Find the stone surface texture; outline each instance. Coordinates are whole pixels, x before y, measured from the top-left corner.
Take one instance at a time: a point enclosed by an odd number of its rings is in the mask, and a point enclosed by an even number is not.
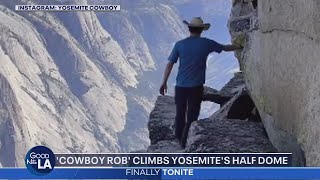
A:
[[[293,152],[294,165],[320,166],[320,142],[319,138],[320,134],[320,93],[319,89],[320,85],[319,77],[320,67],[320,63],[319,59],[320,55],[320,1],[316,0],[259,0],[257,8],[255,10],[252,5],[252,0],[247,1],[237,0],[233,2],[233,7],[229,23],[229,29],[234,40],[241,36],[245,38],[243,51],[235,53],[240,62],[247,88],[261,116],[262,120],[272,144],[281,152]],[[236,22],[242,19],[248,19],[252,22],[250,27]]]

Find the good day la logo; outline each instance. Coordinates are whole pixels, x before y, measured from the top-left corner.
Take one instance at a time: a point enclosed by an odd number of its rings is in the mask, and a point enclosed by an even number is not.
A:
[[[44,146],[36,146],[31,149],[30,149],[26,155],[25,159],[25,163],[27,168],[32,174],[40,176],[43,175],[45,175],[51,172],[53,169],[55,165],[55,156],[53,152],[48,148]]]

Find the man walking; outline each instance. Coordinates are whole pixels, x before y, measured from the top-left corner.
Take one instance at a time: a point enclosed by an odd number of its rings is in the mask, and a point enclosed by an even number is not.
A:
[[[203,89],[203,85],[205,81],[206,63],[208,55],[213,52],[220,53],[223,51],[233,51],[243,48],[235,45],[222,45],[208,38],[201,37],[202,32],[210,28],[210,24],[206,23],[199,17],[194,17],[189,24],[186,20],[182,22],[189,27],[190,36],[177,42],[174,47],[171,54],[168,59],[169,61],[166,67],[162,84],[160,88],[160,94],[164,95],[167,91],[167,82],[174,64],[179,60],[178,74],[176,78],[175,97],[176,110],[175,127],[175,136],[179,141],[181,146],[185,148],[187,138],[189,129],[192,122],[197,120],[200,112]]]

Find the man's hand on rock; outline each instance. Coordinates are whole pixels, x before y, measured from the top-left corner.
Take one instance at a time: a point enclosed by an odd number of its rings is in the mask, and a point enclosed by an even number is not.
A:
[[[244,47],[241,45],[237,45],[238,49],[238,50],[242,50]]]
[[[164,83],[160,86],[160,90],[159,90],[161,95],[165,95],[166,92],[167,94],[167,85],[168,84]]]

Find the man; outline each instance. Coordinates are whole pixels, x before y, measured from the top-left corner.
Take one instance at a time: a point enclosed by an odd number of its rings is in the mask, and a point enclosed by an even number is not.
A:
[[[210,39],[201,37],[202,32],[210,28],[210,24],[204,23],[200,17],[194,17],[189,24],[186,20],[182,22],[188,26],[190,32],[190,36],[176,43],[168,59],[169,61],[166,67],[162,84],[160,88],[160,94],[164,95],[167,91],[167,82],[174,64],[179,60],[178,74],[176,79],[175,96],[176,111],[175,126],[175,136],[179,141],[181,146],[185,148],[187,138],[189,129],[192,122],[197,120],[199,115],[201,105],[203,89],[203,85],[205,81],[206,63],[208,55],[213,52],[220,53],[223,51],[233,51],[243,48],[235,45],[222,45]]]

